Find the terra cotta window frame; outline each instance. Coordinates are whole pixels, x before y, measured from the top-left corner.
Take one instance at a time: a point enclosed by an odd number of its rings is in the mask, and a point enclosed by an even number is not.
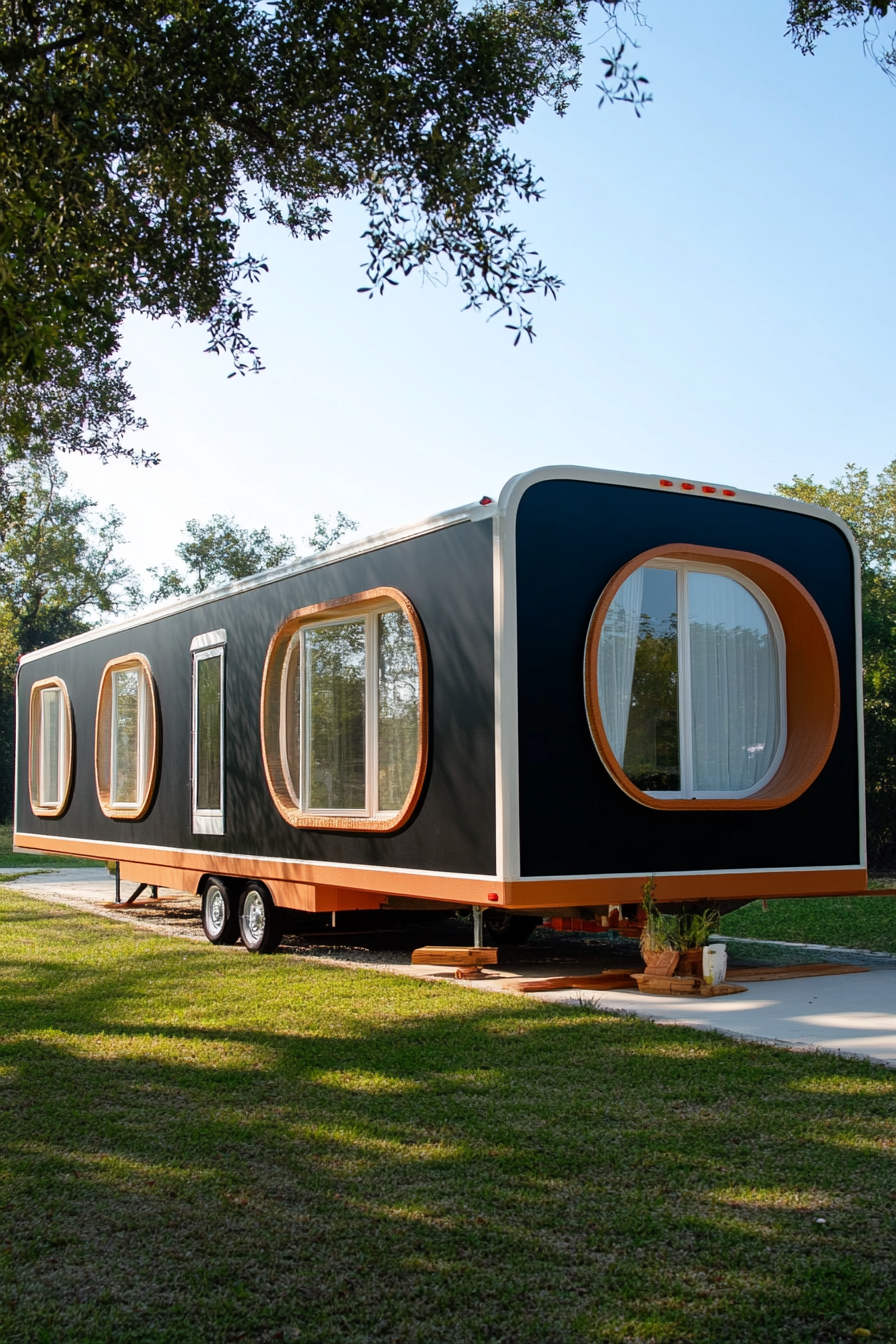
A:
[[[270,642],[263,670],[260,706],[262,755],[265,775],[270,793],[280,815],[294,828],[375,833],[388,833],[400,829],[417,806],[423,786],[429,754],[429,678],[426,645],[421,621],[410,599],[397,588],[380,587],[295,610],[278,627]],[[281,729],[283,672],[292,639],[303,627],[366,614],[381,608],[388,610],[394,604],[408,619],[414,639],[419,681],[417,756],[411,786],[401,810],[386,816],[339,814],[305,810],[296,804],[284,764]]]
[[[730,810],[766,810],[787,805],[806,791],[824,767],[834,743],[840,718],[840,680],[836,653],[829,627],[815,600],[794,576],[772,561],[752,553],[673,542],[641,553],[620,569],[602,592],[590,621],[585,650],[585,703],[591,733],[601,760],[619,787],[643,806],[665,811]],[[617,591],[636,569],[664,560],[726,569],[751,581],[764,595],[780,622],[786,647],[785,709],[787,729],[786,745],[777,768],[757,790],[744,797],[666,798],[640,790],[625,774],[608,741],[598,701],[597,660],[602,627]]]
[[[73,717],[70,698],[65,682],[59,677],[53,676],[35,682],[31,690],[29,706],[29,797],[33,814],[40,817],[52,818],[61,816],[69,806],[73,781],[74,749],[74,734]],[[64,725],[64,741],[60,744],[63,750],[60,774],[62,782],[57,803],[49,805],[40,803],[40,738],[42,723],[41,692],[48,689],[57,689],[61,692],[62,716],[60,723]],[[35,770],[35,745],[37,749],[37,770]]]
[[[118,820],[140,821],[149,810],[154,796],[158,773],[160,732],[158,700],[155,682],[150,664],[144,655],[135,652],[107,663],[101,676],[97,707],[95,735],[95,777],[98,800],[105,816]],[[136,805],[128,806],[112,803],[111,798],[113,673],[138,667],[143,674],[146,688],[145,703],[149,717],[147,740],[147,765],[144,775],[143,792]]]

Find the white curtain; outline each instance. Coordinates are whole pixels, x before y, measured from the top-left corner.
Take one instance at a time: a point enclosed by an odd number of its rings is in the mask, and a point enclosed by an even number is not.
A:
[[[762,607],[742,585],[719,574],[692,572],[687,575],[688,591],[694,789],[699,792],[738,792],[751,788],[767,773],[776,750],[779,731],[777,653]]]
[[[598,653],[598,696],[602,719],[610,746],[618,762],[623,763],[631,700],[631,693],[639,631],[643,588],[643,569],[638,569],[623,583],[613,600],[602,629]]]

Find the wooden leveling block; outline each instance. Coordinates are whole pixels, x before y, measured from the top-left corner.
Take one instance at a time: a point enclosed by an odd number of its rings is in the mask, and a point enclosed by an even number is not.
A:
[[[477,948],[467,947],[424,946],[413,951],[411,960],[413,965],[432,965],[457,967],[494,965],[498,963],[498,948],[490,947]]]

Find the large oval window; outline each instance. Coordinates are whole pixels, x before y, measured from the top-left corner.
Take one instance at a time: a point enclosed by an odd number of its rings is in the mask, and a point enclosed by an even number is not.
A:
[[[419,619],[410,601],[396,589],[382,588],[294,612],[275,634],[267,654],[262,691],[262,742],[268,784],[280,814],[295,827],[388,831],[401,827],[418,801],[425,771],[428,739],[425,646]]]
[[[637,568],[616,591],[603,622],[597,652],[597,698],[607,745],[627,778],[639,791],[658,798],[745,798],[763,786],[780,762],[785,745],[784,634],[775,612],[761,591],[742,576],[713,567],[660,561]]]

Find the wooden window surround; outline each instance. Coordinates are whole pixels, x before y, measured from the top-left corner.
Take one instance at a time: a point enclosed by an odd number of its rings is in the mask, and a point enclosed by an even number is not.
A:
[[[428,662],[422,625],[413,604],[400,590],[390,587],[380,587],[349,596],[295,610],[281,623],[270,642],[263,670],[260,710],[263,764],[270,793],[280,814],[291,826],[301,829],[318,829],[381,833],[394,832],[405,824],[419,801],[426,772],[429,745]],[[387,816],[333,815],[300,807],[288,780],[283,758],[283,677],[293,638],[304,627],[342,617],[360,616],[385,605],[386,609],[397,606],[407,619],[413,634],[419,681],[417,754],[411,785],[401,809]]]
[[[29,793],[32,812],[37,816],[50,818],[62,816],[69,804],[73,780],[73,719],[70,699],[65,682],[56,676],[36,681],[31,690],[29,710]],[[60,692],[59,750],[58,799],[53,803],[41,802],[42,691],[55,689]]]
[[[107,663],[102,674],[98,699],[95,735],[95,776],[98,799],[104,815],[114,819],[134,821],[142,819],[148,811],[153,799],[158,772],[160,731],[158,702],[154,678],[148,661],[141,653],[132,653]],[[149,717],[145,726],[142,780],[138,766],[138,783],[143,785],[134,804],[130,805],[112,803],[113,689],[113,673],[137,668],[142,674],[144,688],[144,713]]]
[[[798,580],[783,568],[759,555],[738,551],[674,543],[644,551],[619,570],[601,594],[590,623],[585,649],[585,697],[590,730],[601,760],[620,788],[643,806],[668,811],[725,810],[766,810],[787,805],[807,790],[823,768],[833,747],[840,716],[840,685],[837,658],[830,630],[816,602]],[[786,706],[787,740],[780,764],[765,784],[746,798],[664,798],[643,792],[627,777],[609,745],[598,702],[597,661],[602,626],[616,594],[627,578],[639,567],[663,559],[721,566],[752,581],[765,595],[782,625],[786,648]]]

